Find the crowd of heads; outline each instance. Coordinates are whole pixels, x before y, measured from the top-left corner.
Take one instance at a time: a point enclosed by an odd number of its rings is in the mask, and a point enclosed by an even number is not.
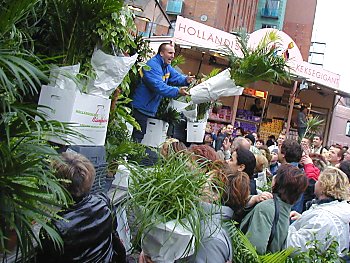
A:
[[[266,143],[255,133],[244,134],[240,129],[236,136],[232,135],[234,129],[232,125],[222,130],[224,134],[221,148],[217,152],[211,143],[215,142],[213,135],[208,129],[202,144],[194,144],[189,147],[177,139],[168,139],[159,150],[163,160],[174,154],[183,154],[190,155],[193,163],[189,165],[189,169],[195,169],[196,164],[201,165],[203,172],[208,173],[209,177],[218,187],[215,193],[215,198],[211,199],[231,208],[234,212],[233,220],[240,222],[247,215],[246,208],[250,206],[254,197],[253,203],[265,202],[266,197],[256,184],[257,178],[262,174],[271,179],[271,194],[279,197],[283,202],[292,206],[299,202],[301,195],[305,197],[308,190],[312,185],[313,199],[350,200],[349,186],[350,170],[350,150],[338,145],[331,145],[328,149],[323,147],[323,137],[319,135],[315,136],[311,139],[304,138],[300,143],[295,140],[287,139],[285,134],[281,133],[277,139],[272,135]],[[95,177],[94,167],[88,159],[79,154],[63,153],[60,159],[53,161],[52,165],[58,178],[63,179],[62,183],[76,201],[89,194]],[[311,164],[316,175],[310,175],[308,167]],[[303,209],[308,207],[304,202]],[[312,199],[303,201],[312,202]]]

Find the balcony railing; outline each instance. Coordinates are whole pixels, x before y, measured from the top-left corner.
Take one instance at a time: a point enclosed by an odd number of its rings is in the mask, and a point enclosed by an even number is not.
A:
[[[169,14],[176,15],[180,15],[182,12],[183,4],[183,0],[168,0],[167,6],[166,9],[166,13]]]
[[[262,8],[261,11],[261,16],[264,17],[276,19],[278,19],[279,13],[278,14],[278,9],[266,8]]]

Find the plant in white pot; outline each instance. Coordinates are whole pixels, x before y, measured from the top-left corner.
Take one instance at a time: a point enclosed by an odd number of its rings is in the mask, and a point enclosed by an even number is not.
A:
[[[201,240],[201,220],[205,220],[208,216],[204,211],[200,204],[202,199],[206,194],[203,190],[207,183],[208,176],[203,172],[202,167],[205,163],[195,166],[191,160],[191,156],[181,153],[168,156],[167,159],[161,159],[154,167],[147,169],[136,166],[130,166],[129,189],[130,194],[129,207],[133,209],[136,220],[134,224],[137,228],[137,232],[135,240],[137,243],[141,241],[142,250],[155,262],[173,262],[177,259],[191,255],[199,244]]]

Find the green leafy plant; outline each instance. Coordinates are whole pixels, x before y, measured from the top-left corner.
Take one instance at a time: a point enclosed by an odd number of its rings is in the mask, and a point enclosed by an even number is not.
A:
[[[225,49],[228,54],[231,71],[231,76],[237,85],[241,86],[245,86],[251,83],[261,80],[273,83],[290,82],[290,75],[286,61],[283,57],[277,54],[280,48],[280,39],[276,31],[269,31],[259,43],[257,47],[253,49],[248,46],[248,34],[244,32],[240,32],[237,38],[240,48],[243,54],[243,57],[239,57],[231,49]]]
[[[37,51],[48,56],[61,56],[60,63],[67,65],[71,65],[81,63],[81,70],[85,75],[91,67],[90,62],[91,57],[95,48],[101,40],[96,30],[97,26],[102,20],[110,17],[114,13],[118,13],[121,9],[123,5],[123,1],[117,0],[55,0],[51,1],[45,1],[45,5],[42,5],[42,10],[39,11],[44,15],[37,25],[38,31],[34,37],[36,45],[35,47]]]
[[[339,258],[338,253],[339,244],[332,236],[328,235],[326,238],[325,242],[318,240],[315,235],[311,241],[307,241],[305,245],[310,249],[304,252],[298,252],[290,258],[289,258],[287,262],[290,263],[296,262],[313,263],[345,262],[346,261]],[[330,244],[327,249],[324,249],[324,244]],[[348,252],[344,251],[344,254],[349,254]]]
[[[207,175],[200,169],[206,167],[204,162],[195,167],[192,162],[190,156],[179,153],[177,154],[170,154],[166,159],[162,159],[150,169],[146,169],[143,167],[128,165],[131,172],[129,180],[129,190],[131,198],[128,202],[128,207],[134,211],[136,220],[134,225],[137,226],[136,243],[140,241],[143,233],[147,233],[151,228],[160,223],[164,223],[173,220],[191,231],[194,235],[196,240],[197,247],[201,239],[200,221],[208,217],[201,208],[200,203],[203,197],[207,195],[203,190],[207,183]]]
[[[308,137],[308,138],[313,136],[314,134],[318,134],[319,131],[324,122],[324,120],[319,118],[319,116],[309,116],[311,117],[307,117],[306,125],[306,129],[305,132],[304,137]]]
[[[35,233],[33,225],[35,223],[44,228],[57,246],[63,248],[62,240],[56,231],[50,226],[49,221],[54,218],[59,218],[58,208],[67,206],[71,201],[69,194],[61,187],[60,182],[56,179],[50,166],[49,160],[56,157],[57,153],[47,140],[49,136],[61,136],[65,134],[76,136],[80,136],[71,129],[69,125],[53,121],[47,121],[45,116],[35,103],[28,103],[26,98],[38,96],[38,88],[48,79],[44,71],[46,65],[35,55],[24,48],[24,38],[31,39],[30,31],[22,25],[28,25],[28,20],[32,18],[33,10],[41,1],[2,0],[0,7],[0,13],[4,19],[1,20],[0,39],[0,250],[7,252],[8,244],[12,232],[16,235],[19,250],[22,254],[21,261],[29,261],[35,242],[41,247],[40,241]]]
[[[172,67],[176,67],[180,65],[185,64],[186,61],[184,57],[185,56],[179,55],[177,56],[172,60],[171,65]]]
[[[171,107],[169,107],[170,99],[171,98],[163,98],[159,106],[157,111],[156,118],[164,121],[169,123],[170,124],[175,124],[179,122],[180,120],[180,113],[175,109]]]
[[[289,256],[293,253],[294,249],[290,248],[281,251],[276,253],[269,253],[265,255],[258,255],[254,247],[250,242],[248,238],[238,229],[234,221],[226,221],[225,225],[229,232],[231,238],[233,255],[232,262],[238,262],[261,263],[281,263],[286,262]]]
[[[40,245],[31,223],[36,222],[45,229],[56,244],[62,247],[62,241],[54,229],[49,226],[49,219],[58,218],[57,207],[63,207],[68,205],[70,199],[68,194],[62,188],[50,168],[49,159],[54,157],[58,154],[45,139],[49,136],[60,136],[64,134],[77,135],[68,125],[53,121],[47,121],[35,104],[23,103],[23,98],[30,94],[37,94],[37,89],[45,75],[36,65],[29,60],[39,61],[34,55],[22,52],[12,52],[6,51],[0,51],[1,78],[0,87],[1,98],[0,103],[0,198],[0,247],[5,248],[11,230],[15,231],[22,256],[22,261],[26,260],[29,253],[33,248],[33,238]]]

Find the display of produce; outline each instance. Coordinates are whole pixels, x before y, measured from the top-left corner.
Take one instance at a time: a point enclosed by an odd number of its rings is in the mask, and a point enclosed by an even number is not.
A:
[[[277,138],[282,130],[283,128],[284,121],[283,120],[273,119],[273,120],[269,122],[265,122],[261,124],[259,133],[262,140],[267,141],[268,137],[268,136],[273,135]]]

